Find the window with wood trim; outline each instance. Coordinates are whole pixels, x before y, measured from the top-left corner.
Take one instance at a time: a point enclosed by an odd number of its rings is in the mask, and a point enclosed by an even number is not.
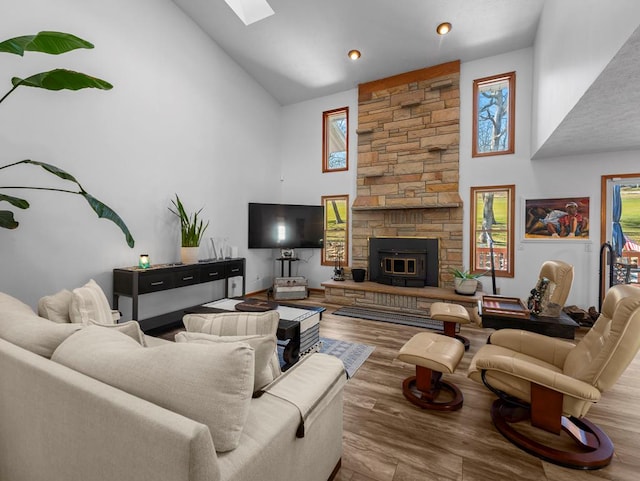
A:
[[[348,119],[349,107],[344,107],[323,112],[323,150],[322,155],[323,159],[322,172],[328,172],[344,171],[349,169],[348,156]]]
[[[471,187],[471,250],[470,269],[474,272],[485,272],[495,268],[496,276],[507,277],[514,277],[514,223],[515,185],[502,185],[504,186]]]
[[[495,76],[474,80],[473,85],[473,130],[472,157],[488,156],[506,154],[513,154],[515,150],[515,71]]]
[[[324,247],[322,250],[321,265],[343,266],[348,265],[349,259],[348,255],[349,251],[349,195],[334,195],[332,196],[322,196],[322,204],[324,207]]]

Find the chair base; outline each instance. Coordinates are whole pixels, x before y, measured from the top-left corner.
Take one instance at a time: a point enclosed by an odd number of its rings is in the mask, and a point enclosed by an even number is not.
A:
[[[572,469],[593,470],[602,468],[610,464],[614,450],[611,440],[602,430],[588,420],[562,416],[562,428],[576,444],[577,451],[564,451],[547,446],[526,436],[514,428],[511,424],[530,419],[530,410],[515,406],[501,399],[497,399],[493,404],[491,410],[491,418],[498,431],[513,444],[531,454],[551,463]]]
[[[464,346],[465,351],[468,351],[470,346],[470,342],[468,338],[455,333],[457,323],[449,321],[443,321],[444,330],[443,334],[447,336],[452,337],[456,339],[461,342]]]
[[[403,385],[403,396],[413,404],[421,408],[442,411],[454,411],[460,409],[463,403],[463,396],[459,388],[452,383],[441,380],[442,373],[418,366],[416,368],[416,376],[412,376],[404,380]],[[443,389],[448,394],[442,394]],[[438,400],[438,398],[445,398],[445,400]]]

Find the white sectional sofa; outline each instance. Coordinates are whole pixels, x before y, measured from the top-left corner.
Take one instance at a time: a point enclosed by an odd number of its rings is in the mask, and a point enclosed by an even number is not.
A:
[[[254,350],[245,343],[222,343],[218,346],[160,341],[140,334],[140,339],[117,328],[68,323],[55,323],[36,315],[30,307],[6,294],[0,293],[0,480],[15,481],[250,481],[287,480],[326,481],[339,465],[342,451],[342,392],[346,377],[342,363],[331,355],[311,354],[255,395],[254,390]]]

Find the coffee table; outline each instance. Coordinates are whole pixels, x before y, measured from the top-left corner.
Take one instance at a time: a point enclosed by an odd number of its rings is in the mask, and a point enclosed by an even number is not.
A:
[[[531,314],[525,316],[519,315],[497,315],[483,311],[482,306],[482,301],[478,301],[478,306],[479,314],[482,319],[482,326],[487,328],[500,329],[508,328],[519,329],[530,331],[553,337],[571,339],[575,339],[575,329],[579,327],[579,324],[561,310],[558,318],[541,317]]]
[[[320,346],[319,331],[319,323],[325,307],[295,306],[271,302],[267,305],[264,301],[256,301],[256,306],[274,307],[279,314],[280,318],[276,336],[281,341],[289,341],[284,348],[283,358],[286,364],[281,368],[285,371],[295,364],[301,356],[319,350]],[[233,312],[237,312],[236,305],[251,303],[251,299],[244,299],[240,298],[234,299],[224,298],[184,311],[190,313]],[[246,312],[245,306],[240,308]],[[264,311],[265,309],[255,309]]]

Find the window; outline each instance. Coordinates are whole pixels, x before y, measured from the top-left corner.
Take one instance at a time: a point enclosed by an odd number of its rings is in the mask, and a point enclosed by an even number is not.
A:
[[[496,276],[507,277],[514,277],[513,261],[514,257],[514,228],[513,221],[515,186],[510,184],[505,186],[471,187],[471,271],[476,272],[483,272],[491,269],[493,252],[493,263]]]
[[[348,265],[348,235],[349,231],[348,227],[349,195],[336,195],[334,196],[322,196],[322,203],[324,210],[324,247],[322,250],[321,265],[337,265],[338,263],[342,266]]]
[[[515,71],[495,76],[474,80],[473,89],[473,132],[472,157],[507,154],[515,153],[514,143],[515,121]]]
[[[623,268],[621,277],[616,274],[617,281],[628,283],[640,283],[639,275],[640,247],[640,173],[629,174],[607,175],[601,177],[602,206],[601,211],[601,235],[602,243],[608,242],[612,245],[614,254]]]
[[[323,112],[323,172],[332,172],[348,170],[348,106],[337,109]]]

